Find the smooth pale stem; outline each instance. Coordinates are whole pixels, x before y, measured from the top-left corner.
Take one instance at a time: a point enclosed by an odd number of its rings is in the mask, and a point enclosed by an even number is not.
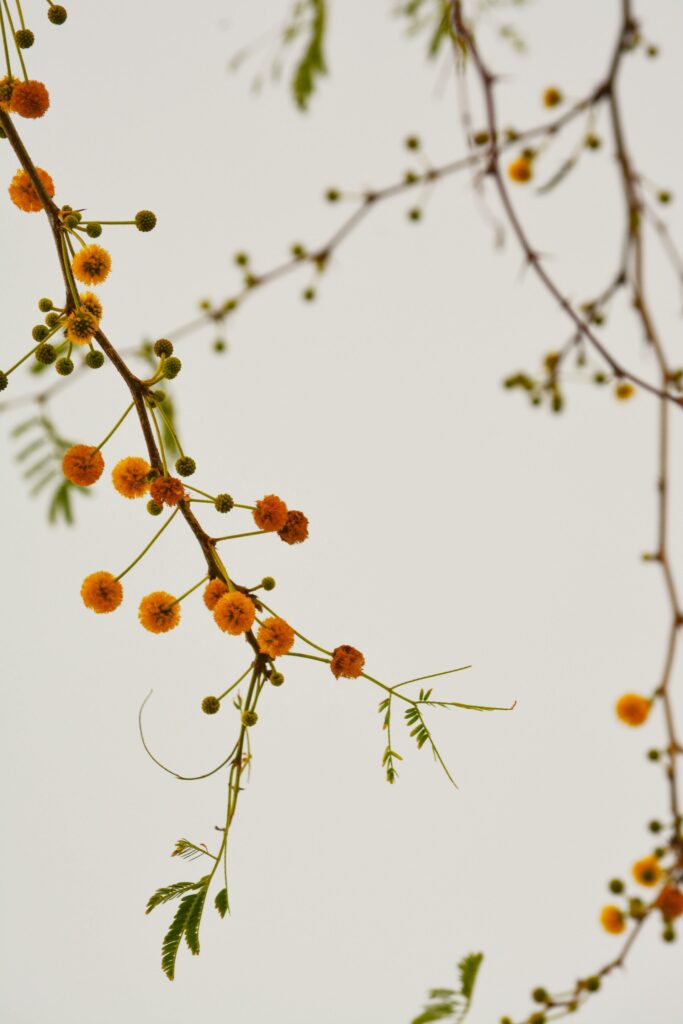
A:
[[[216,542],[258,535],[263,535],[268,531],[259,530],[253,531],[220,537],[214,539]]]
[[[316,656],[309,655],[304,653],[292,652],[287,652],[285,656],[290,657],[296,657],[319,662],[324,663],[330,665],[329,659],[327,659]]]
[[[201,586],[208,578],[207,574],[194,585],[179,597],[174,600],[168,607],[168,609],[179,603]]]
[[[28,81],[28,77],[21,49],[16,42],[16,33],[11,13],[8,5],[7,0],[3,0],[4,5],[12,34],[15,41],[17,52],[23,75],[25,81]]]
[[[215,563],[220,571],[229,590],[233,593],[236,589],[232,581],[224,564],[220,558],[214,547],[212,550],[213,559]]]
[[[293,629],[295,635],[308,645],[313,648],[330,657],[332,656],[332,652],[321,647],[310,640],[298,631]],[[262,606],[274,616],[280,618],[279,615],[262,601],[261,602]]]
[[[8,77],[12,77],[10,58],[7,41],[5,24],[1,6],[0,8],[0,26],[2,33],[4,51]]]
[[[61,231],[60,236],[63,264],[65,273],[73,301],[76,308],[80,306],[80,299],[73,275],[70,261],[67,253],[64,233]]]
[[[472,667],[472,665],[467,665],[431,674],[413,678],[395,685],[395,689],[408,685],[415,682],[422,681],[466,670]]]
[[[105,443],[109,440],[124,421],[133,408],[135,403],[131,403],[110,431],[105,437],[101,443],[97,446],[96,450],[101,450]]]
[[[156,434],[162,461],[162,464],[165,476],[168,476],[168,468],[163,440],[155,414],[154,408],[149,403],[148,405],[149,410]]]
[[[247,510],[251,511],[255,511],[255,506],[251,506],[242,504],[234,503],[233,507]]]
[[[135,559],[116,579],[120,581],[143,557],[170,524],[177,514],[179,510],[178,506],[164,524]]]
[[[181,456],[184,457],[184,452],[182,446],[176,433],[165,413],[162,407],[162,403],[156,406],[156,407],[162,418],[164,423],[171,435]]]
[[[253,661],[247,668],[243,674],[227,689],[219,696],[216,698],[220,701],[224,699],[228,694],[238,686],[252,669],[253,667]]]
[[[20,0],[16,0],[16,5],[18,10],[21,27],[23,29],[25,29],[25,24],[24,17],[21,5]]]
[[[100,221],[84,221],[80,223],[89,224],[96,224],[109,226],[116,225],[136,225],[136,220],[120,221],[108,221],[102,220]]]
[[[39,346],[43,342],[40,342],[22,357],[11,367],[6,371],[5,370],[5,375],[8,376],[15,370],[25,362],[30,356],[34,354]]]
[[[209,500],[213,503],[215,503],[215,498],[209,494],[191,485],[185,484],[186,489],[194,493],[201,494],[205,498]]]
[[[397,692],[396,689],[385,684],[364,672],[361,672],[362,677],[367,679],[380,687],[391,695],[396,697],[412,705],[418,704],[415,700]]]

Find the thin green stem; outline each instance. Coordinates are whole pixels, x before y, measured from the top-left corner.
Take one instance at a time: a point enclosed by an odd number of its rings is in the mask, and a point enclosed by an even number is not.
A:
[[[12,74],[10,58],[7,40],[6,28],[1,6],[0,9],[0,26],[2,33],[3,45],[8,78],[12,79]]]
[[[119,581],[140,561],[162,534],[174,519],[180,509],[178,505],[163,525],[152,538],[130,565],[121,573],[115,578]]]
[[[34,354],[37,349],[42,342],[36,345],[30,350],[14,364],[8,370],[4,371],[6,376],[8,376],[15,370],[25,362],[30,356]]]
[[[215,498],[209,494],[191,485],[185,484],[186,489],[194,493],[197,493],[202,495],[213,503],[215,503]]]
[[[184,452],[176,432],[164,411],[161,403],[155,406],[162,418],[164,423],[172,437],[181,456],[184,457]]]
[[[96,448],[99,451],[120,427],[128,415],[134,407],[134,403],[131,403],[109,432]]]
[[[295,635],[308,645],[313,648],[330,657],[332,656],[332,652],[316,644],[295,629],[293,630]],[[261,600],[262,606],[273,615],[279,618],[278,613],[276,612],[268,606]]]
[[[228,535],[216,538],[213,538],[215,542],[226,541],[226,540],[237,539],[252,536],[259,535],[263,535],[269,531],[258,530],[256,531],[251,531],[232,535]]]
[[[4,6],[7,14],[7,16],[17,52],[23,75],[25,81],[28,81],[28,77],[21,49],[16,41],[16,34],[12,17],[7,0],[2,0]]]
[[[174,600],[168,607],[170,608],[179,603],[201,586],[208,578],[208,575],[206,575],[200,579],[200,580],[184,593],[179,597]]]
[[[239,685],[253,667],[254,663],[252,662],[247,668],[241,676],[223,693],[216,698],[221,701],[231,692]]]
[[[293,652],[289,651],[291,652],[287,652],[285,656],[289,657],[293,657],[302,658],[308,660],[312,660],[326,664],[330,665],[329,659],[322,658],[320,657],[297,652]]]
[[[60,232],[60,240],[62,255],[62,259],[65,275],[73,303],[77,309],[80,304],[80,299],[73,275],[70,261],[68,258],[64,232]]]
[[[147,403],[156,435],[165,476],[168,476],[168,467],[166,457],[165,447],[163,442],[163,438],[156,417],[154,408],[149,402]]]
[[[21,5],[20,0],[16,0],[16,2],[21,28],[24,29],[26,28],[22,9]]]

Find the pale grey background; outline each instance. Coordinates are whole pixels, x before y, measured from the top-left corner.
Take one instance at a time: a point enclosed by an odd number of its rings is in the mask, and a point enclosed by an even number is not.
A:
[[[436,189],[421,228],[406,224],[406,200],[382,207],[339,253],[313,308],[298,301],[306,276],[258,294],[232,324],[228,358],[210,356],[210,331],[183,345],[182,432],[206,485],[248,500],[273,489],[310,514],[312,540],[297,550],[261,537],[229,550],[236,577],[277,576],[276,608],[324,645],[350,641],[367,652],[369,669],[389,681],[470,661],[475,668],[445,686],[465,700],[520,703],[511,715],[445,714],[433,724],[462,790],[453,792],[425,752],[396,740],[406,759],[393,790],[383,780],[377,695],[354,683],[335,683],[321,666],[289,665],[287,685],[268,696],[256,733],[254,777],[241,803],[232,854],[233,918],[207,913],[198,960],[183,951],[173,986],[158,969],[159,944],[169,914],[142,915],[150,891],[193,871],[167,857],[179,835],[209,840],[223,810],[223,780],[188,786],[158,772],[140,749],[136,708],[151,685],[148,730],[157,752],[184,771],[202,771],[220,757],[233,727],[228,714],[204,718],[197,702],[240,669],[242,645],[218,634],[197,599],[184,608],[182,628],[164,638],[146,634],[136,625],[136,598],[157,586],[178,592],[202,572],[195,546],[179,528],[127,582],[127,604],[117,616],[96,619],[83,610],[77,591],[86,572],[123,566],[149,535],[152,523],[106,487],[80,508],[79,530],[47,530],[42,504],[29,502],[7,450],[0,462],[3,501],[2,930],[2,1019],[9,1024],[118,1024],[123,1020],[170,1024],[201,1018],[252,1024],[402,1024],[417,1010],[428,986],[451,982],[455,960],[472,949],[487,953],[472,1024],[526,1011],[532,984],[560,987],[606,960],[617,946],[595,923],[607,881],[650,847],[645,821],[665,811],[663,784],[643,752],[661,739],[658,723],[630,734],[612,717],[613,700],[624,689],[649,690],[660,670],[667,616],[659,574],[638,560],[654,538],[655,405],[643,394],[624,407],[577,378],[566,415],[553,418],[500,389],[501,377],[564,341],[568,327],[534,282],[522,279],[515,245],[496,253],[465,178]],[[267,267],[297,238],[315,243],[336,225],[341,212],[318,201],[326,185],[361,187],[392,181],[407,165],[399,140],[418,130],[436,161],[461,152],[452,78],[424,62],[422,44],[405,40],[386,3],[335,3],[329,56],[333,73],[304,119],[279,88],[253,101],[246,76],[230,77],[225,66],[234,49],[283,17],[287,4],[219,0],[193,5],[125,2],[71,5],[68,25],[53,30],[37,2],[28,20],[40,29],[29,67],[49,85],[53,106],[45,120],[21,127],[36,161],[54,174],[59,198],[108,219],[149,205],[160,217],[155,234],[107,231],[115,272],[101,290],[110,337],[122,347],[186,321],[202,295],[223,297],[238,284],[230,254],[245,246]],[[605,71],[619,4],[544,0],[518,17],[531,51],[524,61],[488,40],[495,65],[510,74],[506,118],[541,117],[538,94],[551,81],[577,97]],[[568,292],[578,299],[604,285],[620,240],[620,201],[609,156],[588,156],[555,203],[517,193],[529,229]],[[647,4],[647,36],[662,45],[662,61],[628,60],[623,85],[634,152],[653,178],[677,190],[682,163],[679,130],[681,7],[675,0]],[[24,347],[40,293],[60,294],[47,226],[2,203],[3,360]],[[680,946],[662,946],[654,928],[639,943],[629,967],[582,1016],[588,1024],[676,1024],[681,995]],[[125,403],[119,383],[104,373],[70,389],[53,409],[67,432],[87,442],[102,436]],[[670,269],[657,258],[651,284],[671,350],[681,343],[678,296]],[[608,336],[631,366],[647,373],[647,355],[627,316],[616,317]],[[140,448],[132,420],[107,454],[109,460]],[[16,169],[6,145],[0,152],[3,181]],[[681,522],[677,487],[672,522]]]

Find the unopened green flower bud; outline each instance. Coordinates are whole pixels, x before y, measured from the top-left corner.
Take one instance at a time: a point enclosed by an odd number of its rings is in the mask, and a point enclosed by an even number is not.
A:
[[[55,367],[57,373],[62,376],[68,376],[74,371],[74,365],[71,359],[67,357],[64,357],[57,360]]]
[[[182,456],[175,462],[175,467],[178,474],[183,477],[191,476],[196,470],[196,465],[195,460],[187,456]]]
[[[228,493],[223,493],[216,496],[214,503],[216,510],[221,513],[226,513],[231,511],[234,506],[234,500]]]
[[[166,359],[163,366],[163,376],[168,379],[174,379],[179,373],[182,367],[181,360],[174,356]]]
[[[216,714],[220,709],[220,700],[214,696],[207,696],[202,701],[201,706],[203,713],[210,715]]]
[[[104,354],[96,350],[92,350],[87,353],[85,357],[85,362],[88,367],[92,369],[98,369],[102,367],[105,361]]]
[[[262,586],[264,590],[269,591],[273,590],[276,586],[276,582],[274,578],[269,576],[267,576],[262,579],[261,587]]]
[[[36,350],[35,357],[38,362],[45,365],[49,365],[55,362],[57,355],[54,346],[48,343],[42,343]]]
[[[138,230],[142,232],[149,232],[155,228],[157,221],[157,217],[152,211],[146,210],[142,210],[137,213],[135,217],[135,223]]]
[[[241,719],[242,725],[246,727],[250,727],[255,725],[258,720],[258,715],[255,711],[251,710],[246,710],[242,712]]]

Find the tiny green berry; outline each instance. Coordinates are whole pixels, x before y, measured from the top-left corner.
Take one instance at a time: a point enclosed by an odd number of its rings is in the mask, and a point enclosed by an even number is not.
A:
[[[100,237],[102,233],[102,226],[98,223],[89,223],[86,227],[86,232],[89,237],[94,238]]]
[[[276,670],[271,672],[269,679],[272,685],[277,687],[281,686],[284,682],[284,675],[280,672]]]
[[[274,578],[270,576],[267,576],[262,579],[261,585],[265,591],[271,591],[276,587],[276,582]]]
[[[163,505],[159,504],[152,500],[149,500],[146,507],[147,511],[150,515],[157,516],[163,512]]]

